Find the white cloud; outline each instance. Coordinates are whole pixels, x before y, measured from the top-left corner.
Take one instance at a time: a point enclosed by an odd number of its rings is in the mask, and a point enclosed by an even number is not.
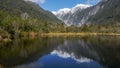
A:
[[[41,4],[45,3],[45,0],[24,0],[27,1],[31,1],[37,3],[43,3]]]

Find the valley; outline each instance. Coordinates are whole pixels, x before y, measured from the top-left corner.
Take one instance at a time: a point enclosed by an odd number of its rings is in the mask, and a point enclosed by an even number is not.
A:
[[[95,34],[93,33],[101,34],[108,33],[108,35],[112,33],[112,34],[114,33],[115,35],[120,33],[120,22],[119,18],[120,14],[119,10],[120,6],[118,3],[120,2],[119,0],[103,0],[101,1],[97,4],[93,6],[80,4],[77,5],[71,9],[62,9],[58,11],[52,13],[49,11],[45,10],[35,3],[29,1],[19,0],[10,0],[12,1],[6,0],[1,0],[0,3],[0,35],[1,39],[11,38],[11,39],[15,37],[24,36],[30,35],[32,32],[32,35],[37,35],[35,34],[41,35],[39,34],[55,33],[57,34],[62,33],[65,35],[71,33],[73,34],[78,33],[86,33]],[[110,10],[112,11],[109,11]],[[26,35],[23,35],[24,34]]]

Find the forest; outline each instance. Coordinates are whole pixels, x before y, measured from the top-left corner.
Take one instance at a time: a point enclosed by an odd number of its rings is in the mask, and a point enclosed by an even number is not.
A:
[[[94,33],[94,32],[99,33],[120,33],[120,24],[118,23],[113,23],[107,24],[109,23],[104,24],[106,23],[102,24],[92,24],[86,25],[86,24],[80,27],[75,26],[73,25],[69,26],[69,27],[62,23],[51,22],[43,20],[41,20],[33,18],[27,18],[27,14],[25,13],[19,17],[17,16],[8,14],[2,11],[0,11],[0,35],[3,37],[10,37],[17,36],[25,32],[31,32],[40,33],[38,34],[43,33],[72,33],[70,32],[74,33],[87,32],[85,33],[89,32]]]

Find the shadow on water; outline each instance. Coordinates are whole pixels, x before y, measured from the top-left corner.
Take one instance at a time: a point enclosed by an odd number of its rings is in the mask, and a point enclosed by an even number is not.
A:
[[[42,37],[44,38],[41,38],[37,39],[39,38],[33,39],[27,38],[23,39],[25,38],[21,39],[16,39],[11,42],[3,43],[2,41],[0,44],[0,65],[7,67],[11,67],[23,64],[28,64],[28,63],[36,61],[38,58],[46,54],[47,54],[53,50],[53,48],[55,48],[58,43],[59,45],[60,41],[62,44],[63,40],[62,42],[60,38],[59,39],[49,38],[49,39],[46,37]]]
[[[100,67],[109,68],[120,68],[120,36],[81,36],[77,37],[76,36],[72,37],[41,37],[33,39],[27,38],[15,39],[14,41],[5,43],[3,42],[0,43],[0,65],[2,66],[9,67],[13,67],[28,64],[38,61],[40,58],[50,54],[52,55],[56,55],[62,58],[71,58],[75,60],[77,62],[81,62],[79,63],[94,61],[99,64],[102,66]],[[43,68],[45,68],[44,66]],[[83,59],[85,60],[82,60]]]

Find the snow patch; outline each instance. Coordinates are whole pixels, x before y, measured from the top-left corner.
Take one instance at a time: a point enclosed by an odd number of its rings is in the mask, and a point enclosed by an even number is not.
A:
[[[53,14],[57,15],[58,14],[62,14],[72,12],[73,13],[79,9],[81,9],[81,10],[89,7],[93,5],[80,4],[78,4],[72,8],[64,8],[57,11],[52,11]]]

